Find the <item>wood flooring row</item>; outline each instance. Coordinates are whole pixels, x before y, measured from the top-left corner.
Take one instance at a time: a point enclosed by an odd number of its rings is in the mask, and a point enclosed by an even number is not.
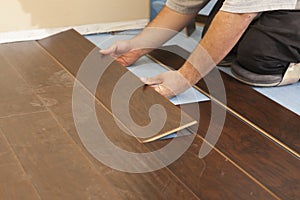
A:
[[[77,32],[71,30],[39,41],[43,48],[56,59],[75,77],[80,69],[87,69],[82,73],[87,72],[82,76],[77,78],[80,82],[92,92],[92,83],[97,81],[101,75],[98,86],[95,86],[95,95],[110,112],[113,112],[112,99],[116,87],[120,89],[117,92],[117,104],[121,104],[117,112],[113,114],[136,136],[143,142],[151,141],[155,138],[161,137],[196,123],[196,121],[176,107],[165,98],[159,95],[151,88],[145,88],[141,81],[134,75],[116,61],[112,61],[106,56],[102,56],[99,52],[99,48],[89,42]],[[142,129],[138,126],[147,126],[149,123],[158,124],[163,121],[162,129],[156,135],[151,137],[141,134]],[[149,108],[156,103],[163,105],[166,115],[166,117],[159,111],[153,114],[156,121],[152,122],[144,116],[149,116]],[[130,121],[130,117],[122,117],[128,108],[131,115],[137,126],[134,126]],[[125,98],[130,91],[131,87],[135,89],[128,99],[128,103],[121,99]],[[152,134],[156,132],[155,127],[144,132]],[[123,84],[117,86],[118,81],[125,79]]]
[[[261,133],[229,111],[224,110],[226,114],[225,124],[217,144],[207,156],[201,159],[198,156],[200,148],[204,142],[204,137],[209,126],[219,126],[211,123],[211,108],[212,104],[221,110],[226,109],[213,101],[198,104],[201,117],[199,121],[199,129],[196,125],[191,129],[197,134],[190,146],[179,159],[162,169],[146,173],[127,173],[112,169],[93,157],[91,153],[84,145],[76,129],[72,111],[72,100],[74,77],[66,69],[78,69],[86,55],[95,47],[74,31],[69,31],[59,36],[59,42],[49,39],[0,45],[1,96],[0,105],[0,199],[125,199],[279,199],[296,199],[300,196],[299,191],[300,170],[299,159],[272,141],[264,137]],[[96,101],[95,106],[99,123],[105,131],[109,140],[119,147],[130,152],[147,153],[157,150],[169,144],[169,140],[151,142],[144,144],[140,142],[136,138],[124,133],[122,127],[116,125],[115,121],[109,110],[102,105],[110,106],[104,102]],[[167,154],[161,153],[150,158],[147,163],[165,163]],[[178,148],[193,136],[176,138]],[[193,116],[194,111],[194,105],[189,105],[185,110],[189,116]],[[155,102],[158,99],[151,99],[152,91],[142,97]],[[82,108],[85,112],[93,108],[84,104]],[[150,105],[145,103],[145,107],[139,107],[144,113]],[[82,95],[90,95],[89,91],[83,88]],[[142,106],[136,100],[131,106]],[[101,146],[103,141],[94,141]],[[110,80],[102,80],[104,85]],[[136,165],[143,164],[138,159]],[[118,156],[112,154],[105,156],[112,157]],[[99,91],[98,95],[104,94]],[[124,161],[123,165],[129,164]]]
[[[212,97],[221,102],[219,102],[232,111],[238,117],[257,128],[261,133],[268,137],[269,137],[299,158],[300,148],[300,138],[299,134],[300,126],[300,117],[296,114],[288,110],[277,103],[255,91],[250,87],[239,82],[220,70],[219,73],[212,72],[202,80],[196,84],[202,91],[210,96],[210,92],[207,87],[206,82],[213,83],[218,77],[216,76],[220,73],[224,86],[226,94],[226,102],[222,102],[224,99],[220,96],[217,95],[222,93],[217,91]],[[189,54],[186,50],[174,45],[158,49],[150,53],[150,57],[165,65],[174,69],[177,69],[182,66]],[[216,85],[211,86],[216,89],[221,88]]]
[[[300,170],[299,152],[300,144],[300,117],[271,100],[258,93],[250,87],[240,83],[220,70],[217,74],[215,68],[214,71],[207,75],[205,79],[196,84],[200,90],[212,98],[221,106],[227,108],[233,118],[237,118],[236,120],[244,122],[255,130],[250,131],[246,131],[244,126],[231,123],[231,129],[228,133],[229,138],[223,142],[219,142],[227,134],[223,132],[216,146],[219,149],[231,158],[234,152],[227,150],[228,146],[232,140],[238,140],[235,142],[248,142],[252,149],[250,152],[257,154],[249,157],[238,155],[247,160],[243,164],[238,162],[248,172],[256,177],[269,188],[275,187],[281,185],[282,194],[291,192],[291,196],[280,196],[284,198],[292,199],[299,196],[297,190],[299,190],[299,186]],[[164,66],[175,70],[182,66],[189,54],[187,51],[177,46],[168,46],[152,51],[148,56]],[[218,77],[218,73],[220,74],[226,91],[226,102],[222,102],[221,87],[217,85],[209,86],[215,90],[221,90],[211,95],[205,82],[213,83]],[[245,154],[249,155],[249,150],[242,148],[238,153],[248,152]],[[233,129],[239,130],[235,136]],[[203,127],[200,122],[200,129]],[[245,137],[245,133],[250,135]],[[226,131],[226,125],[223,130]],[[271,140],[266,139],[271,137]]]

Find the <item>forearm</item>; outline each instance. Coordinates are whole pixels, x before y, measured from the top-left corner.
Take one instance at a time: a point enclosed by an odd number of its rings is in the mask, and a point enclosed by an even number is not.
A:
[[[182,67],[179,71],[193,84],[197,82],[207,74],[226,56],[239,40],[257,13],[237,14],[220,11],[215,17],[210,27],[204,37],[188,59],[188,60]]]
[[[175,11],[165,6],[159,13],[147,26],[143,31],[131,40],[133,48],[156,48],[160,46],[175,35],[179,31],[183,28],[194,18],[196,14],[182,14]]]

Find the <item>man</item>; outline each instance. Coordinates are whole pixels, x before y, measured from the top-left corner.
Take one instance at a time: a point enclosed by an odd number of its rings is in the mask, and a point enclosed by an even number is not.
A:
[[[300,78],[300,65],[292,63],[300,63],[300,0],[226,0],[224,1],[219,1],[216,7],[222,7],[216,13],[204,36],[197,47],[191,54],[187,61],[178,71],[172,71],[163,73],[155,77],[140,79],[146,84],[155,87],[155,90],[168,98],[182,92],[197,82],[207,74],[231,51],[231,55],[236,53],[236,59],[232,65],[233,72],[239,80],[252,85],[265,86],[272,86],[297,82]],[[158,47],[173,36],[175,33],[167,30],[179,31],[191,20],[192,20],[203,6],[205,2],[202,0],[168,0],[166,5],[152,22],[138,35],[132,39],[127,41],[121,41],[116,43],[106,50],[102,50],[101,53],[115,56],[122,65],[127,66],[133,63],[141,56],[150,51],[150,49]]]

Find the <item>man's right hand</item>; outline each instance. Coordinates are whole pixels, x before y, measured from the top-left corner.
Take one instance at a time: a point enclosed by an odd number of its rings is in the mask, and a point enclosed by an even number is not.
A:
[[[104,50],[100,50],[100,54],[101,53],[105,55],[109,55],[116,59],[120,64],[126,67],[131,65],[135,62],[142,56],[148,52],[148,50],[140,49],[133,49],[130,40],[125,40],[123,41],[119,41],[110,46],[109,48]]]

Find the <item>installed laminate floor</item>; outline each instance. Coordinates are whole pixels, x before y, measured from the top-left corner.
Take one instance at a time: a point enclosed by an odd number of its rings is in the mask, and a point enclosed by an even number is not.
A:
[[[94,127],[89,127],[83,135],[79,133],[76,121],[74,117],[73,86],[76,81],[68,70],[81,64],[81,58],[93,45],[82,36],[71,37],[75,32],[63,33],[60,41],[48,39],[39,41],[20,42],[0,45],[1,94],[0,105],[0,199],[118,199],[223,199],[299,199],[300,164],[298,158],[274,141],[267,138],[258,130],[227,108],[215,101],[203,102],[180,107],[190,116],[196,119],[199,123],[189,128],[194,134],[172,140],[160,140],[144,144],[139,142],[137,138],[124,133],[126,123],[117,123],[108,106],[91,95],[84,86],[80,85],[82,95],[90,95],[96,104],[90,105],[83,102],[78,108],[81,112],[80,123],[89,125],[89,111],[95,110],[98,122],[106,133],[106,138],[119,148],[116,151],[106,147],[107,143],[97,137],[92,140],[84,141],[84,137],[95,131]],[[212,108],[226,114],[223,123],[215,118]],[[170,162],[170,157],[185,145],[186,147],[177,158]],[[128,152],[133,158],[121,157],[120,148]],[[199,156],[199,150],[204,148],[210,150],[206,156]],[[251,118],[251,110],[246,109],[239,114]],[[71,52],[63,47],[70,43],[77,46]],[[226,77],[228,89],[234,86],[231,77]],[[291,140],[281,136],[280,140],[289,146],[296,143],[285,143]],[[105,162],[116,159],[117,167]],[[158,151],[172,145],[171,151]],[[243,87],[235,87],[237,92],[245,91]],[[60,54],[54,55],[52,49],[59,49]],[[212,140],[218,135],[219,137],[214,146]],[[232,93],[227,101],[235,101]],[[151,98],[152,94],[148,92],[144,98]],[[286,130],[290,127],[281,126],[280,130]],[[149,170],[133,173],[142,168]],[[256,102],[245,102],[251,106]],[[146,158],[137,155],[151,155]],[[194,116],[199,111],[200,118]],[[153,170],[152,166],[162,166]],[[142,103],[142,99],[133,105]],[[208,133],[213,133],[211,137],[207,137]],[[107,159],[101,161],[98,156]],[[275,128],[266,130],[270,133]],[[300,137],[295,135],[294,140]]]

